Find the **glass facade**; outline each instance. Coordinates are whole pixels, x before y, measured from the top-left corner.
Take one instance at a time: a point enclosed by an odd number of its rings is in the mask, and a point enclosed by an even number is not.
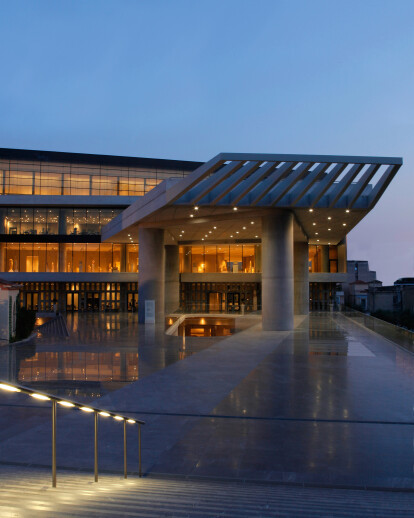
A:
[[[138,245],[128,244],[127,245],[106,243],[3,243],[1,248],[0,261],[0,271],[7,272],[41,272],[96,273],[126,272],[133,273],[138,273]]]
[[[148,192],[164,179],[172,176],[181,177],[188,173],[180,170],[145,169],[69,163],[32,162],[0,160],[0,194],[47,195],[81,195],[86,196],[90,195],[113,196],[141,196]]]
[[[102,227],[108,223],[116,216],[121,213],[122,209],[102,208],[79,208],[61,209],[41,207],[32,208],[18,207],[10,207],[1,209],[0,234],[17,235],[75,235],[100,235]]]
[[[254,273],[261,272],[261,244],[232,244],[230,245],[210,245],[180,246],[179,250],[180,256],[180,273]]]
[[[333,245],[309,245],[309,273],[336,273],[339,271],[338,266],[338,251],[337,246]]]

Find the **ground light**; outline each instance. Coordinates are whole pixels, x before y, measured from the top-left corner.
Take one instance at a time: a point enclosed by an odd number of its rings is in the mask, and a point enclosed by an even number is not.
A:
[[[76,408],[85,412],[94,414],[94,470],[95,482],[98,482],[98,415],[105,417],[112,417],[116,420],[123,421],[124,462],[124,478],[127,479],[127,442],[126,423],[133,424],[138,424],[138,450],[139,476],[142,477],[141,448],[141,427],[145,422],[94,407],[85,406],[79,403],[36,391],[27,387],[10,383],[0,382],[0,390],[4,390],[10,392],[25,394],[42,401],[52,401],[52,486],[56,488],[56,432],[57,404],[69,408]]]

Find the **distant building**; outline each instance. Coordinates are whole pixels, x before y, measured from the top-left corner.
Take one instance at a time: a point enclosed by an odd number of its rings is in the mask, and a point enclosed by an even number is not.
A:
[[[370,286],[368,293],[368,309],[371,313],[379,310],[399,312],[409,311],[414,314],[414,278],[400,278],[390,286]]]

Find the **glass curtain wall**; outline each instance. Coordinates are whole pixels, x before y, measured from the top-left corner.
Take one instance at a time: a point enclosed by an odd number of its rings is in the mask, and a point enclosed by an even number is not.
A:
[[[105,243],[101,244],[87,243],[4,243],[2,250],[2,264],[0,264],[0,271],[9,272],[50,272],[85,273],[138,272],[138,245],[126,245]],[[61,261],[59,265],[59,256]]]
[[[256,273],[261,271],[260,262],[261,244],[232,244],[230,245],[220,245],[180,246],[179,250],[180,256],[180,273]]]
[[[141,196],[150,191],[165,178],[185,176],[188,172],[177,170],[143,169],[137,168],[102,166],[97,165],[39,162],[32,163],[23,161],[15,162],[0,160],[0,194],[49,195],[82,195],[121,196],[125,195],[134,196]]]

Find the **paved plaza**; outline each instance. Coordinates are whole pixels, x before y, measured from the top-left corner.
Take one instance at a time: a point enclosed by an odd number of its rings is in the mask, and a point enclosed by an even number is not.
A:
[[[98,390],[94,402],[96,406],[129,414],[147,421],[143,431],[143,470],[145,474],[157,475],[207,477],[328,486],[414,489],[414,424],[413,413],[414,391],[414,355],[341,313],[314,313],[307,317],[297,317],[294,332],[261,331],[261,324],[252,319],[248,327],[227,338],[185,338],[164,335],[164,329],[137,325],[136,315],[80,315],[68,320],[71,336],[57,344],[51,338],[38,341],[36,351],[112,352],[116,354],[126,351],[137,354],[138,381],[117,383],[111,388],[108,380]],[[32,403],[27,396],[2,394],[1,463],[45,466],[50,465],[50,408],[48,403]],[[93,469],[93,418],[80,412],[58,409],[58,468],[75,468],[89,470]],[[122,424],[101,418],[100,423],[100,469],[120,472],[122,468]],[[131,427],[128,432],[128,469],[137,472],[137,428]],[[93,396],[84,392],[84,400]],[[53,392],[52,382],[47,391]]]

